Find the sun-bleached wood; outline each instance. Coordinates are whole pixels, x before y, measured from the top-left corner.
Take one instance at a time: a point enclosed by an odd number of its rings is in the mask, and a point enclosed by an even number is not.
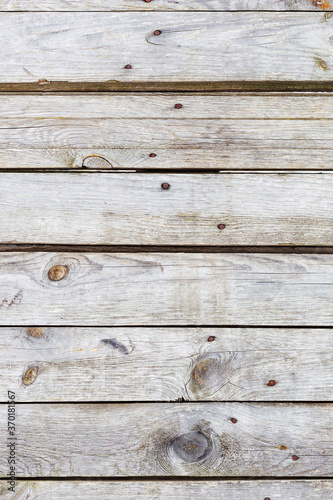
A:
[[[333,168],[332,130],[333,108],[332,94],[315,94],[311,93],[255,95],[231,94],[164,94],[158,93],[102,94],[66,94],[54,95],[0,94],[0,169],[82,169],[119,169],[130,170],[153,169],[216,170],[317,169],[324,170]],[[178,103],[183,105],[179,110],[173,106]]]
[[[2,43],[0,47],[0,83],[25,83],[41,81],[94,82],[116,81],[121,82],[187,82],[268,81],[332,81],[333,67],[332,36],[330,27],[333,19],[322,12],[287,12],[279,16],[273,12],[221,12],[207,13],[183,12],[81,13],[79,18],[72,12],[42,13],[15,13],[2,13],[0,20],[0,30],[2,34]]]
[[[228,476],[320,477],[331,476],[333,463],[332,442],[333,406],[329,404],[286,404],[204,403],[102,404],[33,404],[21,405],[18,409],[20,446],[16,464],[18,477],[97,476]],[[6,444],[3,440],[0,446],[0,473],[3,478],[8,469]],[[1,421],[6,421],[7,405],[0,405]],[[231,419],[238,420],[234,424]]]
[[[333,382],[332,329],[230,328],[131,328],[1,327],[0,332],[1,357],[0,362],[1,384],[16,393],[16,400],[20,402],[105,401],[173,401],[177,400],[246,401],[303,401],[332,401]],[[25,386],[26,372],[33,367],[38,374],[33,383]],[[276,381],[274,386],[267,385],[270,380]]]
[[[237,11],[241,10],[288,11],[306,11],[317,10],[328,11],[332,10],[332,5],[330,1],[326,0],[209,0],[208,2],[203,0],[188,0],[184,1],[168,0],[152,0],[150,3],[143,0],[87,0],[84,2],[77,0],[3,0],[0,7],[0,11],[105,11],[180,11]]]
[[[0,325],[9,325],[109,326],[134,325],[200,325],[333,326],[332,301],[333,255],[245,254],[123,253],[55,253],[5,252],[0,254]],[[53,266],[64,266],[67,272],[62,281],[50,281],[49,272]]]
[[[221,480],[197,481],[193,480],[189,481],[185,480],[167,481],[160,480],[142,481],[119,481],[115,480],[107,481],[80,480],[68,481],[31,481],[17,480],[15,500],[27,500],[32,498],[40,500],[61,500],[65,499],[80,500],[89,500],[93,498],[101,500],[118,500],[125,497],[129,500],[134,500],[138,499],[149,500],[157,499],[162,500],[191,500],[195,499],[202,500],[212,499],[217,500],[255,500],[267,498],[274,500],[288,499],[297,500],[328,500],[332,493],[333,485],[331,480],[273,480],[257,481],[253,480],[241,481],[235,480],[227,481]],[[13,500],[13,493],[8,491],[6,481],[0,481],[0,495],[3,500]]]
[[[295,174],[291,175],[265,174],[173,174],[79,173],[54,173],[5,173],[1,174],[0,207],[3,222],[0,227],[0,242],[7,243],[95,244],[236,245],[332,245],[333,229],[333,174]],[[221,223],[225,225],[224,229],[218,229]],[[166,183],[169,189],[160,188]]]

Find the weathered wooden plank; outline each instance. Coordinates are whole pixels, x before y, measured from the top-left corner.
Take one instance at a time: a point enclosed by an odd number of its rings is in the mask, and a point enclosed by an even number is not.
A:
[[[102,11],[175,11],[237,11],[241,10],[288,11],[332,11],[332,3],[328,0],[222,0],[211,0],[207,2],[203,0],[188,0],[181,2],[170,0],[149,1],[145,0],[87,0],[83,3],[76,0],[44,0],[40,1],[34,0],[2,0],[1,4],[0,11]]]
[[[226,81],[332,81],[333,56],[330,24],[333,20],[321,12],[303,13],[292,12],[279,16],[272,12],[255,13],[237,12],[197,13],[193,12],[81,13],[78,23],[74,13],[2,13],[0,20],[2,43],[0,47],[0,83],[27,83],[41,80],[77,82],[102,82],[112,80],[119,82]]]
[[[154,401],[196,400],[227,401],[310,401],[332,401],[333,377],[333,360],[331,352],[332,329],[202,328],[110,328],[2,327],[0,331],[1,358],[0,363],[1,385],[14,391],[18,402],[83,401]],[[28,376],[32,371],[38,375],[34,380]]]
[[[88,326],[107,325],[119,326],[124,325],[200,325],[333,326],[333,321],[333,259],[332,255],[255,254],[176,254],[80,253],[21,253],[12,252],[0,254],[0,325],[84,325]]]
[[[242,170],[259,169],[333,169],[332,133],[333,105],[332,94],[264,95],[220,94],[197,95],[185,94],[168,95],[164,94],[123,94],[102,94],[22,95],[0,94],[0,168],[15,169],[63,169],[84,167],[99,169],[219,169]],[[175,104],[181,104],[182,108],[176,109]]]
[[[125,404],[100,404],[38,404],[20,405],[17,410],[17,435],[20,441],[17,450],[16,472],[18,477],[97,476],[257,476],[323,477],[332,475],[333,457],[332,441],[333,409],[331,403],[325,405],[215,403],[185,403]],[[0,472],[3,479],[8,471],[6,441],[1,443]],[[1,405],[0,411],[2,422],[6,421],[7,405]]]
[[[119,481],[115,480],[109,481],[82,481],[78,480],[72,481],[28,481],[18,480],[15,490],[15,500],[27,500],[31,498],[42,500],[61,500],[66,499],[89,500],[93,498],[101,500],[119,499],[125,497],[130,500],[141,499],[149,500],[157,498],[161,500],[191,500],[195,498],[199,500],[213,499],[228,500],[255,500],[267,498],[274,500],[288,499],[297,500],[327,500],[332,493],[333,483],[329,480],[273,480],[257,481],[253,480],[241,481],[236,480],[230,481],[219,480],[199,481],[192,480],[188,481],[184,479],[169,481],[155,480],[147,481]],[[13,493],[7,490],[7,482],[0,481],[0,496],[5,500],[13,500]]]
[[[5,243],[111,244],[250,245],[333,245],[333,174],[295,174],[291,175],[263,174],[151,174],[101,173],[94,175],[78,173],[3,173],[1,177],[0,206],[3,222],[0,227],[0,242]]]

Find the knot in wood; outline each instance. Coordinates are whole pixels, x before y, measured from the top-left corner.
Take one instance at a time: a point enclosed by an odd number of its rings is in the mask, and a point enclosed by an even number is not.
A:
[[[48,276],[51,281],[59,281],[65,278],[66,275],[68,271],[68,267],[63,265],[56,265],[52,267],[51,268],[48,273]]]
[[[37,366],[33,366],[29,368],[28,368],[24,374],[22,378],[22,381],[25,386],[29,386],[29,385],[33,384],[37,377],[39,369]]]
[[[170,446],[177,457],[181,459],[183,462],[190,463],[195,463],[205,459],[211,452],[212,446],[210,439],[205,436],[201,431],[192,431],[177,437],[171,442]]]
[[[27,329],[27,335],[30,337],[37,338],[41,338],[44,336],[44,332],[43,328],[31,327]]]

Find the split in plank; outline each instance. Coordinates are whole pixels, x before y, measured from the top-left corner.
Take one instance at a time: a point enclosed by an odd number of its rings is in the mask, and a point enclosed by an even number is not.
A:
[[[92,174],[90,173],[1,173],[0,208],[3,222],[0,228],[0,242],[5,243],[33,243],[72,244],[157,245],[333,245],[333,174],[295,174],[291,175],[263,174],[148,174],[104,173]]]
[[[70,481],[32,481],[17,480],[15,500],[27,500],[31,498],[42,500],[61,500],[65,499],[78,500],[91,500],[92,498],[100,500],[118,500],[125,497],[129,500],[151,500],[155,499],[164,500],[190,500],[194,498],[200,500],[262,500],[266,498],[273,500],[289,499],[296,500],[328,500],[332,493],[333,487],[333,482],[329,480],[272,480],[258,481],[252,480],[244,481],[232,480],[234,481],[212,480],[188,481],[184,479],[168,481],[164,480],[138,481],[129,480],[125,481],[110,480],[98,481],[82,481],[78,480]],[[3,479],[0,483],[0,495],[3,500],[13,500],[13,494],[7,490],[8,485]]]
[[[332,329],[222,328],[127,328],[1,327],[0,332],[0,345],[1,353],[0,368],[2,387],[10,387],[16,394],[16,402],[111,401],[167,401],[172,400],[251,401],[332,401],[333,380]]]
[[[325,0],[209,0],[209,2],[202,0],[186,0],[182,1],[168,0],[156,0],[149,2],[142,0],[88,0],[81,2],[73,0],[2,0],[0,8],[0,11],[243,11],[321,11],[332,11],[332,6],[331,1]]]
[[[15,13],[1,13],[0,26],[2,41],[0,49],[0,83],[28,83],[42,81],[81,82],[164,82],[273,81],[277,82],[314,81],[331,82],[333,73],[332,30],[333,18],[322,12],[287,12],[279,16],[272,12],[206,12],[159,12],[81,13],[79,23],[72,12],[42,13]]]
[[[200,325],[333,326],[333,255],[255,254],[208,254],[158,253],[154,254],[134,253],[55,253],[5,252],[0,254],[0,324],[28,326],[35,325],[71,326],[80,325],[90,326],[153,325]]]
[[[20,405],[18,409],[20,445],[16,463],[17,477],[98,476],[201,476],[205,477],[226,476],[318,477],[331,476],[333,463],[332,427],[333,423],[333,406],[329,404],[276,404],[214,403],[94,404],[56,404]],[[0,456],[0,474],[3,479],[8,471],[6,444],[3,439]],[[0,406],[1,421],[6,421],[7,404]]]

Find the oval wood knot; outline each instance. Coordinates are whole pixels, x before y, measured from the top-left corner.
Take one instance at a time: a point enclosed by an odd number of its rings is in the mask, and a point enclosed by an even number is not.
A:
[[[43,328],[31,327],[27,329],[27,335],[30,337],[37,338],[41,338],[44,336],[44,332]]]
[[[66,275],[68,271],[68,267],[63,265],[56,265],[52,267],[51,267],[48,273],[48,276],[51,281],[59,281],[65,278]]]
[[[192,431],[177,437],[171,442],[170,446],[173,451],[178,458],[185,462],[190,463],[194,463],[203,460],[210,454],[212,450],[212,446],[211,442],[202,432],[198,431]]]
[[[33,384],[37,377],[39,369],[37,366],[33,366],[29,368],[28,368],[24,374],[22,378],[22,381],[24,385],[28,386],[32,384]]]

